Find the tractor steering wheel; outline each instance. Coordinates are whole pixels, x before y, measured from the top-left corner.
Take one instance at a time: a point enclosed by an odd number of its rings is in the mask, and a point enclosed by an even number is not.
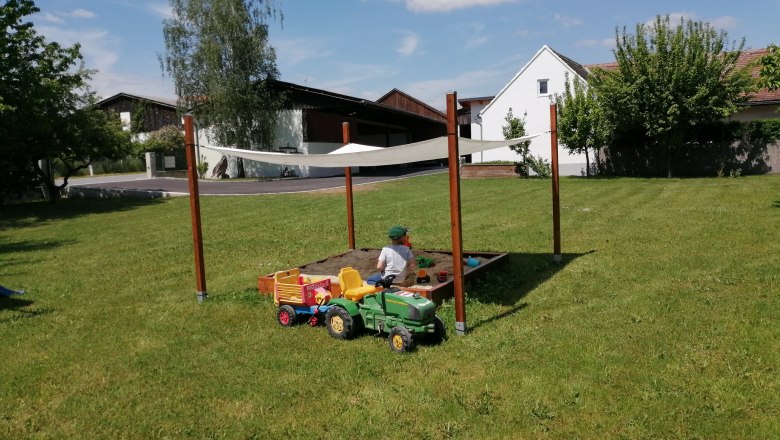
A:
[[[391,287],[393,281],[396,277],[396,275],[388,275],[386,276],[375,283],[375,287],[381,287],[386,289],[390,287]]]

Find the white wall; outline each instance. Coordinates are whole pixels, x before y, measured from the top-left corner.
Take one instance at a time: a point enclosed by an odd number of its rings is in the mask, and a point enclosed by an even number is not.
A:
[[[780,106],[776,105],[763,105],[759,106],[748,106],[728,118],[728,120],[734,121],[747,122],[756,120],[775,119],[780,118],[780,113],[777,111],[780,110]]]
[[[554,94],[563,94],[567,71],[570,80],[578,76],[548,48],[544,46],[505,87],[481,113],[482,123],[482,135],[484,140],[504,140],[503,127],[506,123],[505,118],[510,107],[515,117],[522,119],[525,113],[525,127],[527,135],[550,131],[550,105],[554,99]],[[558,148],[559,168],[561,175],[585,175],[585,155],[571,155],[560,144]],[[501,160],[515,161],[520,159],[518,154],[507,147],[488,151],[471,156],[474,162]],[[551,156],[550,145],[551,141],[549,132],[532,140],[530,147],[530,154],[550,160]],[[538,82],[541,78],[548,80],[548,95],[538,95]],[[472,125],[472,137],[476,138],[479,133],[479,126]]]
[[[487,140],[484,136],[483,128],[481,123],[482,119],[480,112],[484,109],[488,102],[482,103],[473,102],[470,107],[470,112],[471,138],[477,140]],[[480,152],[478,153],[472,154],[472,162],[482,162],[486,161],[484,158],[484,152]]]
[[[326,154],[344,145],[340,143],[303,143],[302,110],[286,110],[280,112],[275,131],[275,147],[273,151],[280,147],[297,147],[302,154]],[[243,160],[245,177],[279,177],[285,166],[248,160]],[[344,168],[331,168],[300,166],[292,166],[288,169],[292,169],[297,177],[324,177],[344,174]],[[199,151],[209,164],[209,168],[205,178],[210,178],[213,170],[222,157],[221,153],[204,148]],[[200,128],[198,132],[198,144],[208,146],[213,144],[208,140],[209,130]],[[229,159],[226,173],[233,178],[237,175],[237,160]],[[354,167],[352,172],[357,172],[358,168]]]

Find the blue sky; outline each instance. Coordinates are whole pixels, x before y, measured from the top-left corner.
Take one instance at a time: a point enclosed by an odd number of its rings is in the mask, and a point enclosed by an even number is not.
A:
[[[284,15],[284,21],[270,23],[271,42],[277,51],[277,62],[282,80],[373,100],[395,87],[438,108],[445,108],[445,92],[455,90],[460,98],[495,95],[544,44],[583,64],[613,61],[615,28],[633,30],[637,23],[646,23],[659,14],[705,21],[728,32],[730,41],[745,38],[746,48],[760,48],[772,43],[780,44],[777,21],[780,16],[780,0],[756,0],[749,2],[714,0],[685,2],[661,0],[646,1],[478,0],[275,0]],[[171,13],[166,0],[38,0],[39,14],[33,17],[37,29],[50,40],[66,44],[81,43],[87,67],[99,70],[91,84],[101,96],[107,97],[119,92],[165,97],[175,97],[172,81],[162,75],[157,56],[164,51],[161,21]]]

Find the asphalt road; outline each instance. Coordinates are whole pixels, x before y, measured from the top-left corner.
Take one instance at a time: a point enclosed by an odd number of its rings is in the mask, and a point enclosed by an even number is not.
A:
[[[274,194],[304,192],[341,188],[345,187],[345,178],[341,176],[320,178],[292,178],[258,181],[237,181],[228,179],[216,181],[204,180],[199,180],[199,194],[204,195],[235,195]],[[187,179],[167,178],[146,179],[144,175],[133,174],[124,176],[113,176],[107,179],[93,178],[75,179],[69,182],[70,186],[89,188],[160,192],[172,195],[184,195],[189,194],[188,183]],[[434,168],[410,168],[386,170],[363,171],[358,174],[353,174],[353,186],[437,173],[447,172],[448,168],[440,167]]]

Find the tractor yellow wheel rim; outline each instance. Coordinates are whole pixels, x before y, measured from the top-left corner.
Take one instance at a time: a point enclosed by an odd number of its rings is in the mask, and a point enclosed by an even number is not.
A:
[[[403,339],[401,335],[395,334],[397,335],[393,335],[392,340],[393,347],[398,350],[399,350],[403,349],[404,343]]]
[[[339,316],[333,316],[330,323],[331,325],[332,330],[337,333],[342,333],[344,330],[344,323],[343,319]]]

